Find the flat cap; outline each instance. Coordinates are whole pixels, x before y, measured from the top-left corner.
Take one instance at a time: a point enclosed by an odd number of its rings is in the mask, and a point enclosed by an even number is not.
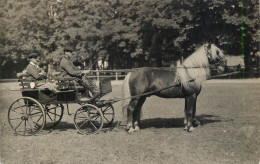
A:
[[[40,55],[37,53],[32,53],[28,55],[27,58],[31,59],[32,58],[36,58]]]
[[[74,50],[71,46],[67,45],[66,45],[64,48],[64,52],[67,52],[65,51],[70,52],[74,51]]]

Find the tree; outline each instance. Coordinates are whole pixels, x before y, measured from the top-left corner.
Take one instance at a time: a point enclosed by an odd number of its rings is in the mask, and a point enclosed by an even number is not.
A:
[[[188,1],[178,0],[174,1],[170,0],[161,1],[157,0],[131,0],[127,1],[123,0],[92,0],[88,1],[82,0],[25,0],[21,1],[15,0],[4,0],[0,7],[0,19],[2,23],[0,26],[0,55],[2,68],[6,65],[7,61],[20,63],[25,60],[26,55],[32,51],[36,51],[42,54],[44,64],[59,64],[59,60],[63,53],[63,47],[68,44],[75,48],[74,59],[86,63],[91,67],[93,63],[96,59],[105,60],[109,60],[110,69],[128,68],[153,65],[158,66],[163,66],[164,61],[177,60],[182,57],[186,57],[192,53],[197,47],[206,42],[212,42],[224,49],[226,54],[233,55],[245,54],[245,64],[247,69],[250,69],[252,55],[258,51],[259,41],[259,21],[257,14],[253,14],[259,7],[259,2],[256,0],[247,0],[242,2],[230,0],[225,1],[213,0],[196,0]]]

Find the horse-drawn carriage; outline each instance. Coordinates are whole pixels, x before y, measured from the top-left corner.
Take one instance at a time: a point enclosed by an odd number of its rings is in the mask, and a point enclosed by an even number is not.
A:
[[[68,103],[77,103],[82,106],[74,113],[74,123],[79,132],[86,134],[99,132],[105,124],[106,127],[114,121],[114,109],[112,104],[118,101],[122,101],[122,110],[127,122],[127,128],[132,132],[140,130],[141,109],[147,97],[154,95],[165,98],[185,98],[185,115],[184,120],[185,130],[192,131],[199,123],[196,119],[196,106],[197,96],[201,93],[202,82],[210,77],[210,64],[216,64],[222,67],[226,61],[222,50],[217,47],[213,44],[204,44],[188,57],[186,58],[181,67],[176,67],[175,71],[152,68],[141,68],[128,73],[124,80],[122,89],[123,97],[111,100],[105,100],[101,101],[100,98],[106,94],[112,91],[110,80],[100,80],[100,94],[87,100],[81,99],[80,95],[87,91],[79,87],[71,80],[62,79],[58,80],[59,90],[56,94],[48,90],[36,89],[29,87],[30,83],[24,81],[20,78],[22,89],[21,89],[23,97],[18,99],[10,106],[8,115],[9,123],[17,134],[26,135],[34,134],[40,131],[45,127],[53,127],[59,123],[63,115],[64,108],[62,104],[66,103],[68,108]],[[222,71],[225,69],[218,69]]]
[[[103,127],[111,125],[114,119],[114,108],[111,102],[105,100],[101,100],[101,97],[112,91],[111,82],[107,79],[101,79],[99,85],[100,83],[100,94],[93,97],[86,96],[82,97],[82,95],[87,94],[88,90],[81,86],[80,86],[71,79],[57,79],[58,91],[54,92],[50,90],[35,87],[35,83],[32,79],[28,79],[24,73],[18,76],[21,88],[22,97],[14,101],[9,108],[8,115],[8,119],[9,123],[16,134],[23,135],[33,135],[40,132],[44,128],[52,128],[56,126],[61,120],[63,116],[64,112],[64,104],[66,105],[67,111],[70,116],[68,105],[70,103],[76,103],[82,106],[78,109],[77,109],[74,115],[74,124],[76,128],[79,132],[83,134],[87,134],[98,133]]]

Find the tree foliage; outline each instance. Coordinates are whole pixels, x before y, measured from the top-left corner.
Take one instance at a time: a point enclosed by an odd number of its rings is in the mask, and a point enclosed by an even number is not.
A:
[[[259,12],[257,12],[259,7],[259,2],[255,0],[238,1],[230,0],[193,0],[189,1],[177,0],[173,1],[169,0],[162,1],[158,0],[150,0],[148,1],[140,0],[53,0],[2,0],[0,8],[0,50],[1,66],[2,68],[10,61],[21,63],[27,54],[33,51],[37,51],[41,54],[45,64],[52,63],[59,63],[60,58],[63,53],[63,47],[68,44],[75,48],[74,56],[76,60],[92,62],[98,58],[109,61],[110,68],[130,68],[136,66],[149,66],[152,61],[156,61],[156,66],[163,66],[163,61],[178,60],[181,56],[186,57],[200,45],[206,42],[212,42],[224,49],[226,54],[233,55],[239,55],[244,54],[246,67],[249,68],[250,64],[250,59],[259,49]]]

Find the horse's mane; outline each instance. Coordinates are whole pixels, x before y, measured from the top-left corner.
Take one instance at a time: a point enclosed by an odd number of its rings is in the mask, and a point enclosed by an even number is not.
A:
[[[207,79],[210,75],[209,65],[208,60],[204,46],[204,45],[197,49],[197,50],[184,60],[183,64],[183,68],[179,68],[177,69],[178,77],[179,77],[182,84],[185,88],[189,88],[189,81],[196,81],[194,82],[198,85],[202,85],[200,84]]]

